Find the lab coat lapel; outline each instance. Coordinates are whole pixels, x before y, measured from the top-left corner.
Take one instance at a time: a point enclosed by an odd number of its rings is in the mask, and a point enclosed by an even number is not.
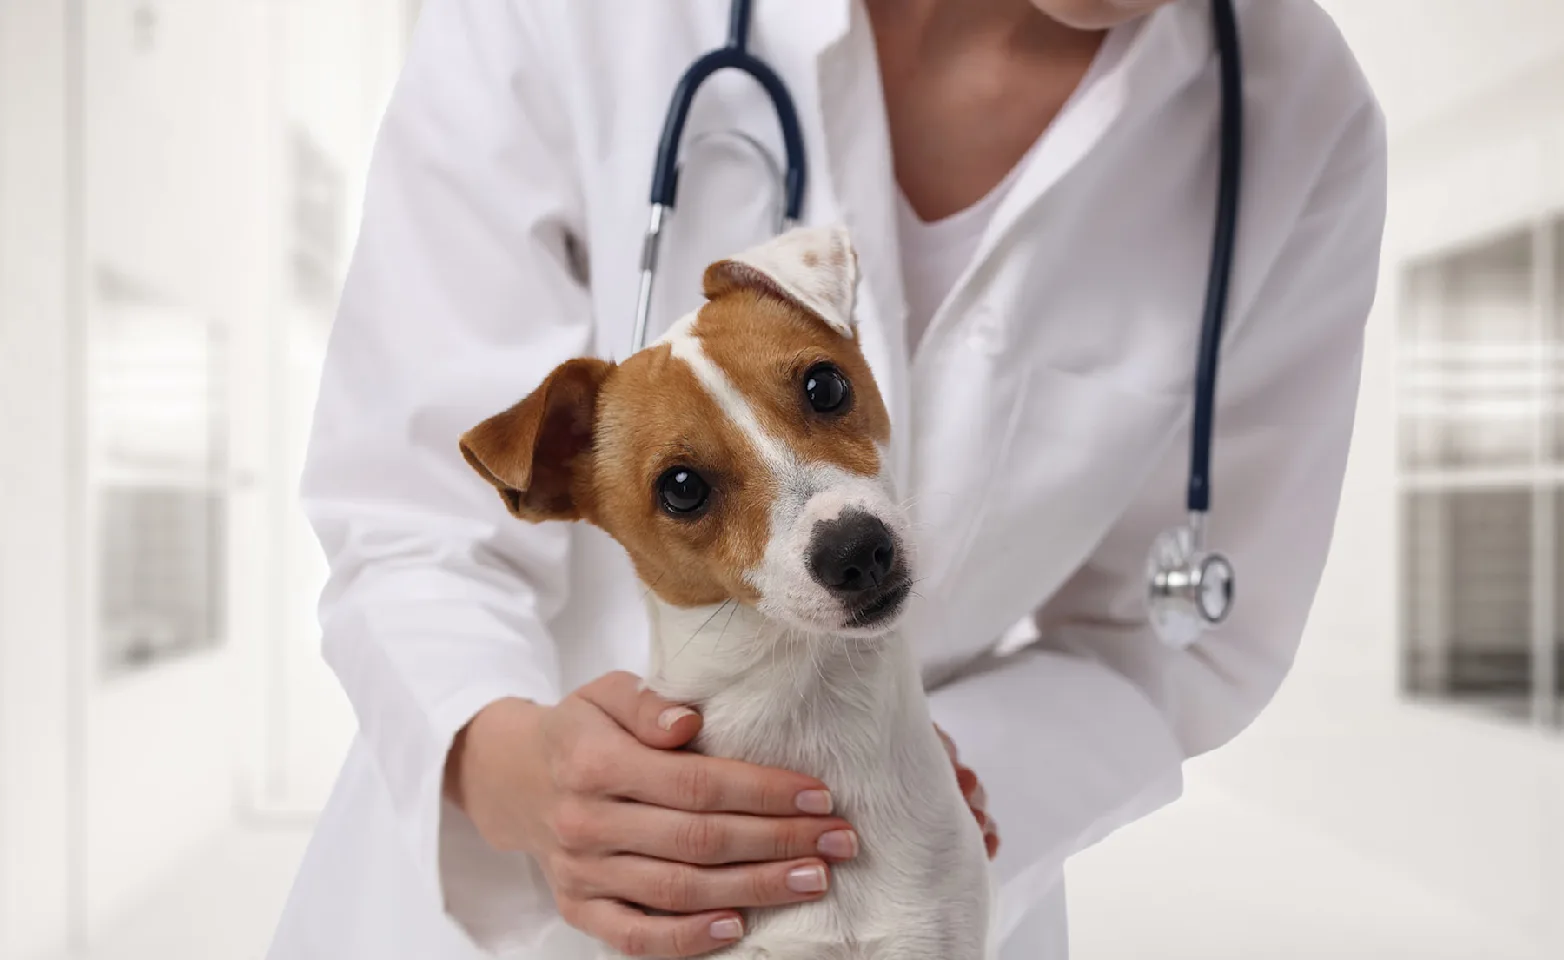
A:
[[[1136,486],[1132,477],[1139,453],[1157,448],[1183,404],[1180,398],[1142,400],[1081,376],[1053,371],[1047,354],[1014,348],[1021,341],[1046,346],[1048,338],[1017,338],[1015,326],[1034,320],[1016,309],[1017,274],[1025,265],[994,259],[1036,256],[1041,247],[1021,232],[1042,222],[1038,209],[1117,127],[1159,108],[1208,61],[1207,19],[1175,6],[1138,23],[1119,64],[1086,89],[1060,114],[993,218],[974,257],[927,331],[910,379],[918,431],[911,458],[919,523],[933,549],[925,558],[927,599],[907,631],[925,661],[926,678],[935,683],[991,643],[1011,624],[995,618],[1025,615],[1027,603],[1040,603],[1077,565],[1125,507]],[[1030,481],[1016,473],[1010,448],[1018,435],[1065,450],[1055,470],[1031,471]],[[1097,454],[1090,463],[1076,463],[1066,453],[1085,449]],[[1100,429],[1083,434],[1075,424],[1089,414]],[[1001,555],[1016,558],[1002,571],[993,566]]]

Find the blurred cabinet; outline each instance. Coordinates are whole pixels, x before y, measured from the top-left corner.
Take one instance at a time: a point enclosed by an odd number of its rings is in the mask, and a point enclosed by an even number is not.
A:
[[[226,611],[229,529],[227,328],[142,289],[105,270],[96,276],[84,360],[87,397],[84,429],[87,500],[96,560],[93,569],[95,665],[99,677],[111,679],[154,667],[172,658],[217,647],[227,635]]]
[[[1405,266],[1400,312],[1398,402],[1403,686],[1413,697],[1457,703],[1555,728],[1564,714],[1564,618],[1559,607],[1564,588],[1564,297],[1564,218],[1548,215],[1456,250],[1422,256]]]

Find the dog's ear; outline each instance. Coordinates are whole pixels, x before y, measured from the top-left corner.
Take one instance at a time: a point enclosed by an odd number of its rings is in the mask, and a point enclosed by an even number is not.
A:
[[[845,227],[835,226],[794,229],[734,257],[715,262],[706,269],[702,283],[706,297],[713,300],[735,289],[750,289],[785,300],[812,313],[845,338],[853,338],[856,325],[854,312],[858,274],[857,256]]]
[[[581,518],[581,507],[575,496],[580,458],[591,446],[598,394],[613,365],[597,358],[572,359],[556,368],[534,392],[509,409],[483,421],[460,437],[460,449],[467,463],[498,490],[509,512],[525,521],[572,520]]]

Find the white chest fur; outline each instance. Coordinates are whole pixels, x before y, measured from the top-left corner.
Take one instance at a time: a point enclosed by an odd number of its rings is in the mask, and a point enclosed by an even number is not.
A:
[[[824,958],[893,960],[980,960],[987,955],[992,902],[984,843],[935,733],[912,653],[896,634],[869,641],[794,633],[737,604],[698,610],[672,608],[652,598],[653,646],[649,687],[670,700],[699,706],[704,728],[695,746],[702,753],[790,769],[820,778],[831,790],[838,812],[860,835],[860,857],[834,868],[831,892],[820,902],[748,913],[744,942],[720,955],[738,960],[820,960]]]

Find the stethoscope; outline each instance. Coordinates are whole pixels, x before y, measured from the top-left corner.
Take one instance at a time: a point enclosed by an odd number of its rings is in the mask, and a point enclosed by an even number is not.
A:
[[[1219,64],[1220,94],[1219,177],[1215,225],[1196,366],[1185,523],[1162,533],[1154,542],[1146,565],[1148,616],[1156,636],[1171,647],[1184,649],[1228,616],[1234,603],[1235,572],[1228,558],[1205,547],[1205,531],[1211,496],[1210,469],[1218,355],[1227,302],[1236,231],[1242,146],[1242,69],[1236,17],[1231,0],[1211,0]],[[753,0],[731,0],[726,44],[696,59],[676,85],[660,139],[652,180],[650,216],[644,240],[633,348],[637,352],[645,345],[662,232],[675,206],[681,164],[680,143],[693,101],[702,83],[719,70],[734,69],[753,78],[771,99],[781,130],[785,153],[783,167],[757,140],[737,130],[715,135],[731,136],[759,156],[783,188],[776,229],[781,232],[796,226],[801,213],[806,180],[804,145],[796,108],[780,76],[748,49]]]

